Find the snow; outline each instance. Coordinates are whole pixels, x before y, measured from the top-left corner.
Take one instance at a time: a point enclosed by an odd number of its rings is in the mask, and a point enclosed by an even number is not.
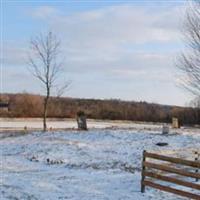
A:
[[[42,118],[0,118],[0,130],[23,130],[25,126],[28,129],[42,129],[43,123]],[[88,128],[108,128],[112,127],[125,128],[153,128],[157,128],[157,129],[161,127],[161,125],[150,124],[140,123],[133,123],[129,121],[111,120],[105,120],[107,121],[101,120],[97,120],[89,119],[88,118],[87,123]],[[77,128],[77,123],[75,119],[61,118],[63,119],[49,118],[48,117],[47,122],[48,128],[57,129],[70,129]]]
[[[66,199],[75,200],[130,200],[176,200],[184,198],[147,187],[145,194],[140,193],[140,180],[142,153],[144,149],[150,151],[166,154],[185,156],[190,159],[193,159],[193,151],[200,150],[200,129],[189,129],[171,130],[171,135],[162,135],[158,125],[145,125],[131,124],[131,129],[118,128],[112,129],[91,129],[88,131],[77,131],[73,130],[48,132],[44,133],[35,131],[29,134],[21,135],[17,135],[10,137],[2,137],[0,140],[1,164],[1,174],[0,191],[1,199],[38,200],[62,200]],[[158,142],[168,142],[169,146],[161,147],[155,145]]]

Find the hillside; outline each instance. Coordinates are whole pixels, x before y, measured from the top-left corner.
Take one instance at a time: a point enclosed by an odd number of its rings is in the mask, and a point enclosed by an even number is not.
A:
[[[81,99],[65,97],[60,98],[56,97],[52,97],[48,109],[48,117],[54,117],[61,118],[65,117],[70,118],[74,118],[77,112],[81,110],[85,112],[88,118],[99,119],[124,120],[142,121],[153,122],[171,122],[172,117],[178,117],[180,122],[183,124],[200,124],[200,110],[192,108],[186,107],[171,106],[142,102],[129,101],[115,100],[114,99],[108,100],[85,99]],[[43,101],[44,97],[40,95],[29,94],[25,93],[19,94],[1,94],[0,102],[9,102],[9,111],[1,110],[0,113],[0,117],[41,117],[43,108]]]

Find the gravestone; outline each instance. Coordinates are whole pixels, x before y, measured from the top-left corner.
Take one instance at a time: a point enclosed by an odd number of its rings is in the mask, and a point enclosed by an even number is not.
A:
[[[178,118],[173,117],[172,120],[172,128],[180,128],[178,120]]]
[[[162,130],[162,134],[169,134],[169,126],[167,125],[163,125]]]
[[[77,119],[78,129],[81,130],[87,130],[87,125],[86,116],[84,112],[83,111],[79,111],[77,114]]]

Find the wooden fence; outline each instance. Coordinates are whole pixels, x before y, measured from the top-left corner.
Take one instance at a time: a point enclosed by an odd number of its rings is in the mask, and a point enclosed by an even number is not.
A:
[[[143,154],[142,170],[141,191],[143,194],[145,191],[145,186],[147,186],[167,192],[174,193],[174,194],[193,199],[200,200],[200,184],[194,182],[199,180],[200,178],[200,174],[198,170],[199,168],[200,170],[200,162],[197,160],[193,161],[161,155],[144,151]],[[165,182],[172,183],[177,185],[191,188],[193,190],[189,192],[178,189],[161,184],[159,183],[161,182]],[[189,179],[187,180],[183,179],[183,177],[189,177]],[[154,161],[149,161],[148,162],[147,158],[149,158]],[[180,176],[181,178],[174,177],[176,176]],[[190,167],[190,170],[188,170],[188,167]],[[156,159],[157,162],[155,162]],[[193,180],[190,179],[192,178]]]

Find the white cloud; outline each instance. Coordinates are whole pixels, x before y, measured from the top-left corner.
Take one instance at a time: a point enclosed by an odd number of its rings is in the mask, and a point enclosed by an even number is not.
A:
[[[73,14],[65,13],[64,8],[62,11],[50,6],[45,6],[34,9],[31,15],[34,19],[49,25],[50,30],[54,31],[62,41],[63,54],[65,58],[65,62],[66,73],[72,74],[76,78],[82,83],[81,76],[89,77],[95,73],[94,80],[105,78],[115,81],[122,81],[131,80],[151,82],[171,85],[173,81],[173,57],[176,56],[176,44],[180,44],[180,21],[184,7],[169,7],[165,10],[159,7],[147,7],[126,5],[124,6],[119,6],[105,7],[100,9],[87,11],[77,12]],[[8,44],[4,51],[4,64],[22,64],[25,50],[25,47]],[[47,30],[40,30],[42,32]],[[160,84],[158,87],[162,87]]]
[[[178,23],[179,13],[177,8],[171,8],[166,11],[150,10],[145,7],[123,6],[118,6],[114,7],[110,7],[93,11],[82,12],[82,13],[71,15],[72,16],[66,15],[67,16],[61,15],[53,16],[49,19],[49,23],[52,27],[57,28],[56,30],[61,32],[71,39],[71,37],[76,38],[78,44],[85,44],[87,47],[90,40],[91,44],[88,46],[91,46],[96,44],[101,46],[104,45],[108,45],[114,42],[118,44],[123,43],[140,43],[138,44],[154,41],[164,42],[167,41],[175,41],[178,36]],[[71,41],[74,43],[76,41]]]
[[[50,29],[56,32],[61,39],[64,52],[69,69],[76,69],[92,65],[94,70],[99,69],[99,66],[113,68],[117,65],[126,66],[128,62],[133,62],[129,65],[136,66],[138,62],[141,66],[144,59],[145,65],[147,61],[154,62],[155,58],[160,63],[162,59],[153,57],[150,55],[148,59],[148,49],[144,46],[150,43],[158,43],[162,44],[164,49],[166,44],[173,44],[179,41],[179,31],[178,26],[180,17],[179,15],[182,8],[172,7],[166,10],[152,9],[152,8],[127,5],[123,6],[114,6],[90,11],[86,11],[69,15],[62,10],[62,12],[51,6],[42,6],[33,10],[32,15],[41,21],[49,24]],[[17,52],[13,47],[8,51],[5,50],[5,54],[6,58],[9,53],[14,54],[13,61],[16,56],[21,57],[21,50]],[[143,45],[142,53],[138,50],[134,50],[134,46],[139,46]],[[167,54],[163,55],[165,61]],[[160,56],[158,51],[156,56]],[[127,50],[131,47],[133,50]]]
[[[113,73],[121,77],[121,76],[126,78],[128,77],[133,78],[135,77],[147,75],[147,71],[143,70],[139,70],[135,71],[137,70],[125,69],[126,70],[120,69],[115,69],[117,70],[112,70],[112,74]]]
[[[2,56],[1,54],[0,60],[3,65],[10,65],[14,66],[23,65],[26,63],[26,59],[28,54],[28,49],[26,47],[22,46],[20,46],[20,43],[16,42],[4,42],[2,45]]]
[[[38,7],[31,12],[31,15],[34,17],[41,19],[48,19],[50,17],[58,15],[60,12],[56,9],[54,7],[48,6],[40,6],[42,7]]]
[[[159,43],[162,49],[165,49],[165,45],[175,44],[180,42],[179,39],[180,37],[179,26],[182,8],[172,7],[165,10],[151,10],[146,7],[136,7],[127,5],[125,6],[116,6],[106,8],[67,15],[60,14],[45,19],[45,23],[49,23],[50,28],[57,31],[63,40],[64,53],[65,52],[68,69],[73,71],[102,70],[106,70],[118,68],[131,68],[135,67],[135,70],[142,67],[145,68],[157,66],[164,67],[170,63],[167,60],[171,59],[171,55],[166,53],[162,55],[159,51],[153,55],[151,51],[153,48],[153,43]],[[143,45],[142,50],[135,50],[133,47]],[[144,46],[152,43],[152,47],[150,50]],[[128,50],[130,46],[134,50]]]

